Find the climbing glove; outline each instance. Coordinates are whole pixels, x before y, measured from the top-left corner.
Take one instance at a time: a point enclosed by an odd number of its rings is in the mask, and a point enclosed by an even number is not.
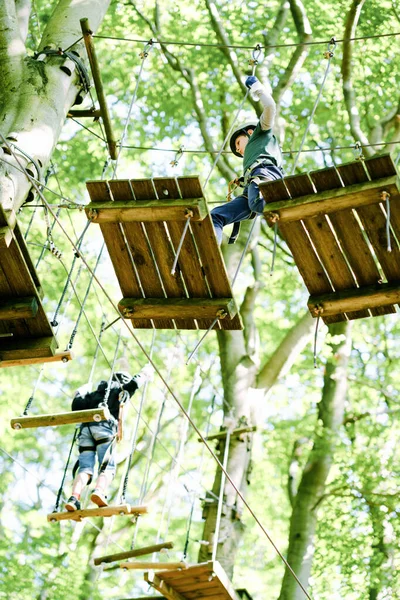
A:
[[[245,82],[246,87],[250,89],[251,89],[252,86],[259,81],[258,78],[252,75],[253,76],[248,76]]]

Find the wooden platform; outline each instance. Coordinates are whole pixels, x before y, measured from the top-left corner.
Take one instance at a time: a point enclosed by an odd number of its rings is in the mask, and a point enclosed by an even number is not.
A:
[[[47,520],[50,522],[55,522],[65,520],[69,520],[82,521],[83,518],[92,517],[126,516],[143,514],[147,513],[147,506],[131,506],[128,504],[113,506],[99,507],[88,509],[84,509],[75,511],[55,512],[47,515]]]
[[[210,600],[240,600],[239,595],[235,591],[225,572],[221,566],[217,561],[202,563],[187,568],[174,571],[150,572],[145,574],[145,579],[151,586],[162,594],[168,600],[191,600],[203,598]]]
[[[65,413],[61,413],[41,415],[24,415],[11,419],[10,424],[13,429],[19,430],[25,428],[32,428],[52,426],[58,426],[68,424],[72,424],[94,422],[98,422],[110,419],[110,413],[108,407],[97,407],[99,408],[77,411],[73,411]]]
[[[319,315],[328,323],[394,313],[400,300],[400,185],[395,166],[389,154],[312,172],[288,177],[278,181],[261,183],[260,190],[267,203],[264,214],[270,225],[277,219],[279,228],[291,251],[298,268],[311,295],[308,302],[309,310],[314,317]],[[385,193],[390,194],[390,236],[392,251],[387,250]]]
[[[0,209],[0,367],[21,366],[26,364],[39,363],[58,360],[63,361],[71,360],[71,353],[56,354],[57,342],[52,329],[42,305],[42,292],[37,274],[28,252],[27,247],[14,216],[10,224],[10,216],[6,217],[4,211]]]
[[[222,255],[217,241],[198,177],[181,177],[176,179],[172,178],[139,179],[86,182],[91,202],[85,209],[89,218],[100,225],[123,295],[119,308],[122,314],[131,320],[134,328],[179,329],[208,329],[215,318],[220,315],[214,329],[242,329],[242,323],[235,303]],[[179,257],[175,275],[170,275],[174,259],[188,215],[192,215]]]

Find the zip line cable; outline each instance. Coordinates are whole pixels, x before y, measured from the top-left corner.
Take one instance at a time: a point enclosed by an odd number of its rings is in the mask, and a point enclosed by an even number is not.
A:
[[[216,44],[197,42],[184,42],[164,40],[153,40],[154,44],[172,45],[194,47],[226,48],[251,50],[253,48],[247,45],[223,44]],[[283,44],[274,44],[260,47],[265,50],[273,48],[298,47],[302,46],[325,45],[329,43],[329,40],[320,40],[318,41],[302,42]],[[399,36],[400,32],[391,32],[391,33],[362,36],[338,39],[336,43],[344,43],[352,41],[358,41]],[[142,40],[115,36],[110,36],[95,34],[93,38],[103,39],[135,43],[146,43],[146,40]]]
[[[96,275],[93,274],[95,280],[106,297],[117,313],[122,318],[122,322],[129,332],[144,355],[153,367],[165,386],[204,444],[218,466],[224,472],[226,477],[253,518],[272,546],[307,598],[312,600],[308,593],[295,573],[267,531],[234,482],[229,474],[224,468],[222,464],[210,446],[207,442],[194,422],[157,367],[150,358],[149,355],[139,339],[129,325],[124,319],[118,308]],[[33,185],[54,218],[56,218],[54,212],[49,205],[37,185],[25,168],[25,175]],[[73,248],[77,250],[76,245],[68,233],[59,219],[57,218],[58,225]],[[22,167],[17,157],[10,147],[8,142],[0,132],[0,136],[5,144],[14,155],[16,161]],[[94,273],[82,254],[82,261],[86,266],[90,273]]]

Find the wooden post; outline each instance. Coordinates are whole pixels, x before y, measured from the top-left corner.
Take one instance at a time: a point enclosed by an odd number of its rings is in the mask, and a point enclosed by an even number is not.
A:
[[[112,128],[111,121],[106,99],[102,82],[100,70],[94,45],[92,35],[87,18],[80,19],[80,22],[85,44],[92,73],[98,99],[103,120],[110,156],[113,160],[117,160],[117,145]]]
[[[55,522],[65,520],[73,520],[80,521],[86,517],[93,517],[100,516],[104,517],[115,516],[124,516],[144,514],[147,513],[147,506],[135,506],[133,507],[128,504],[116,506],[97,507],[92,509],[85,509],[69,512],[58,512],[52,513],[47,516],[47,520],[50,522]]]
[[[233,318],[237,312],[237,308],[235,302],[232,298],[216,298],[212,299],[186,298],[147,298],[143,299],[125,298],[119,302],[118,307],[125,318],[137,318],[141,319],[160,318],[170,318],[177,319],[192,318],[199,319],[214,318],[216,317],[223,318],[224,313],[228,318]]]
[[[16,366],[24,366],[33,364],[37,364],[55,362],[61,362],[65,363],[73,359],[73,355],[71,351],[66,351],[62,352],[58,352],[53,355],[49,356],[39,357],[31,356],[33,357],[25,357],[10,359],[0,360],[0,368],[6,368]],[[2,354],[6,354],[5,352],[1,351]],[[29,348],[26,352],[29,353]]]

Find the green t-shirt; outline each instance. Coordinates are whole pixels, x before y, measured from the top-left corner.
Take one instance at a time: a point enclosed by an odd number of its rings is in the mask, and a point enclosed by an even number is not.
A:
[[[272,132],[272,129],[266,130],[262,130],[259,122],[254,131],[250,137],[246,146],[243,159],[243,173],[256,161],[260,159],[264,159],[266,164],[274,165],[278,167],[282,167],[282,154],[278,143]]]

